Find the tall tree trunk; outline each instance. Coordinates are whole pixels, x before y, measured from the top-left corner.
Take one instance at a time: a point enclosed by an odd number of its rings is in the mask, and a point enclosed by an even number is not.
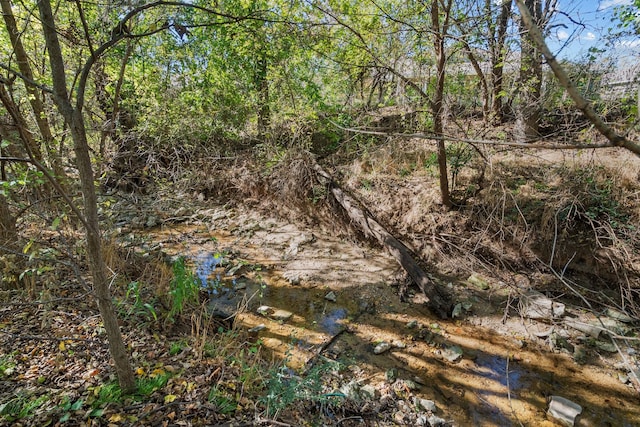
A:
[[[51,159],[51,164],[56,175],[62,182],[66,181],[66,175],[53,145],[54,139],[48,122],[43,100],[39,90],[32,83],[34,79],[28,56],[20,38],[21,33],[18,29],[12,9],[10,0],[0,0],[0,4],[4,21],[19,69],[25,78],[24,82],[28,95],[28,99],[45,146],[48,153]],[[38,145],[31,147],[34,156],[38,161],[42,161],[42,153]]]
[[[491,41],[492,91],[492,104],[491,108],[492,114],[492,120],[494,124],[501,124],[504,120],[503,93],[503,85],[504,63],[507,55],[506,38],[507,30],[512,4],[512,0],[504,0],[500,9],[500,14],[498,18],[495,38],[491,36]],[[488,7],[492,7],[491,2]]]
[[[527,27],[521,18],[520,26],[521,38],[521,58],[519,80],[519,94],[518,98],[516,131],[519,142],[525,142],[539,136],[538,130],[540,115],[540,103],[542,79],[542,56]],[[524,4],[532,17],[536,25],[540,26],[542,19],[542,10],[540,0],[525,0]]]
[[[265,53],[263,52],[260,57],[257,64],[256,80],[258,92],[258,121],[257,125],[258,135],[260,139],[264,138],[269,128],[270,124],[269,88],[268,75],[268,61]]]
[[[436,86],[432,106],[434,134],[442,137],[444,124],[444,108],[443,104],[444,96],[445,70],[446,63],[445,44],[445,38],[448,32],[449,14],[453,0],[448,0],[444,6],[443,14],[443,22],[441,27],[440,20],[439,1],[433,1],[431,8],[431,23],[433,35],[433,42],[436,59]],[[441,195],[441,203],[449,209],[452,205],[449,188],[446,149],[444,140],[437,140],[438,149],[437,154],[439,169],[439,179]]]
[[[134,377],[126,348],[124,344],[115,313],[107,279],[106,268],[102,254],[101,237],[98,218],[98,210],[97,199],[94,184],[94,176],[92,168],[84,120],[81,109],[73,107],[68,96],[63,58],[55,26],[50,0],[40,0],[38,4],[45,40],[48,51],[54,90],[54,100],[60,112],[69,126],[71,132],[84,202],[84,210],[88,260],[92,276],[95,296],[108,338],[110,353],[114,360],[114,365],[121,389],[125,393],[130,393],[136,389]]]

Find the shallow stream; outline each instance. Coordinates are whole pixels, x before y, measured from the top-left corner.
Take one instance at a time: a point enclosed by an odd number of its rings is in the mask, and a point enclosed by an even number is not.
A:
[[[587,364],[579,365],[569,355],[550,350],[522,332],[522,327],[538,327],[523,319],[514,319],[513,324],[520,322],[520,329],[507,330],[502,323],[503,310],[480,298],[473,299],[475,306],[464,318],[453,321],[441,321],[432,316],[418,301],[401,302],[390,282],[397,269],[392,259],[384,253],[327,235],[314,234],[274,220],[266,224],[251,223],[233,227],[231,232],[210,229],[204,226],[181,226],[156,230],[151,237],[167,254],[187,256],[192,262],[195,274],[210,292],[210,309],[222,317],[234,316],[237,323],[256,332],[264,346],[295,369],[300,369],[320,351],[326,356],[357,365],[368,373],[368,382],[376,387],[384,384],[390,370],[396,370],[398,377],[417,382],[416,395],[436,402],[438,415],[459,425],[490,426],[524,425],[531,426],[552,426],[560,425],[546,414],[550,396],[559,395],[580,404],[584,409],[577,426],[640,426],[640,406],[632,387],[621,383],[608,358],[592,358]],[[381,354],[374,354],[374,348],[383,341],[391,347]],[[492,331],[501,327],[500,334]]]

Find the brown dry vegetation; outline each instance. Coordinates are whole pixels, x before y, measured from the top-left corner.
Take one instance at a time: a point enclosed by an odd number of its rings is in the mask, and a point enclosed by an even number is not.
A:
[[[376,218],[411,246],[432,272],[465,277],[474,271],[481,271],[509,282],[516,273],[533,277],[541,273],[564,276],[583,274],[591,289],[581,296],[601,309],[603,304],[621,309],[635,316],[640,315],[640,259],[638,255],[640,237],[636,224],[640,224],[640,161],[633,154],[617,149],[583,150],[499,149],[450,143],[451,153],[461,158],[452,192],[457,203],[452,211],[445,211],[439,204],[435,147],[429,140],[366,137],[359,142],[344,142],[333,155],[323,158],[322,162],[340,184],[362,201]],[[236,201],[278,213],[287,218],[335,227],[350,234],[348,221],[335,208],[312,168],[312,153],[275,145],[234,160],[195,169],[196,191],[220,201]],[[568,292],[557,279],[557,293]],[[494,135],[507,130],[485,131]]]

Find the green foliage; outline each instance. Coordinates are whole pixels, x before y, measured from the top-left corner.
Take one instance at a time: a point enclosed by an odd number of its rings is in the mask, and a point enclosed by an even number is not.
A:
[[[286,359],[282,364],[271,371],[266,386],[266,390],[261,402],[266,406],[268,413],[272,415],[298,401],[307,401],[319,403],[337,403],[342,396],[335,394],[328,394],[324,393],[324,383],[323,381],[330,372],[334,371],[338,368],[339,364],[327,362],[315,364],[304,376],[299,376],[286,366]]]
[[[83,406],[84,402],[83,400],[79,399],[75,401],[71,401],[66,395],[58,406],[63,413],[59,420],[60,423],[63,423],[69,420],[73,412],[80,410]]]
[[[161,369],[157,369],[149,374],[136,379],[136,392],[131,395],[124,395],[119,385],[116,381],[106,383],[97,387],[93,392],[96,397],[91,403],[92,408],[94,408],[94,416],[99,416],[97,410],[111,404],[119,404],[123,402],[125,398],[129,398],[134,401],[139,402],[144,400],[158,390],[163,388],[171,378],[172,374]]]
[[[157,315],[154,307],[150,302],[145,302],[143,297],[141,294],[141,290],[142,284],[136,280],[128,284],[126,293],[124,298],[117,304],[119,309],[123,316],[127,317],[134,316],[139,317],[148,322],[157,320]]]
[[[187,346],[187,342],[184,340],[181,340],[171,343],[169,350],[169,355],[174,356],[178,354],[184,350]]]
[[[17,421],[17,420],[30,417],[36,409],[49,400],[49,395],[43,395],[39,397],[31,396],[24,394],[18,394],[6,402],[0,404],[0,419],[10,422]]]
[[[0,355],[0,379],[4,379],[11,376],[15,370],[16,364],[14,360],[15,353],[5,355]]]
[[[175,316],[181,314],[187,304],[197,304],[200,290],[200,283],[191,271],[186,267],[184,258],[180,258],[173,264],[173,272],[174,276],[171,282],[169,295],[171,299],[171,307],[168,316],[168,320],[174,320]]]

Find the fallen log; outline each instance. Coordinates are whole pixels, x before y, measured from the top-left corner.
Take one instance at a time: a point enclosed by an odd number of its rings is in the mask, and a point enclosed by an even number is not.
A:
[[[419,287],[428,299],[427,307],[442,319],[448,318],[451,311],[451,305],[447,298],[420,267],[416,261],[410,249],[386,230],[383,226],[374,219],[371,213],[354,198],[341,189],[331,176],[316,163],[314,169],[322,179],[330,192],[348,216],[366,236],[374,239],[386,248]]]

